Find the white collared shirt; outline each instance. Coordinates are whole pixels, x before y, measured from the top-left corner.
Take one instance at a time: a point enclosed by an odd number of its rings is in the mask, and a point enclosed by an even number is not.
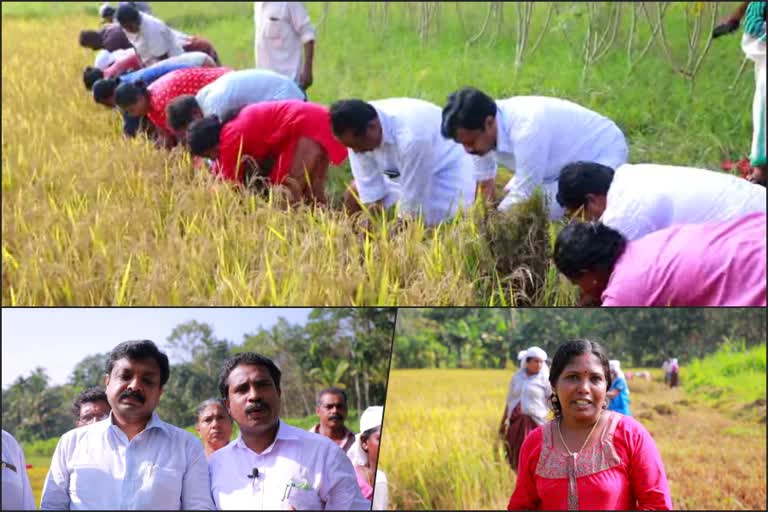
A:
[[[162,56],[172,57],[181,55],[183,51],[180,39],[183,34],[173,30],[169,27],[161,20],[151,15],[144,13],[140,13],[141,23],[138,32],[134,34],[124,30],[126,36],[133,46],[143,66],[147,66],[159,61]]]
[[[303,100],[305,95],[294,81],[284,76],[269,70],[261,69],[246,69],[227,73],[201,89],[196,95],[196,99],[205,117],[214,114],[221,118],[224,113],[231,110],[240,108],[249,104],[267,101],[290,100]]]
[[[703,169],[651,164],[626,164],[616,170],[606,198],[606,208],[600,220],[606,225],[618,231],[629,240],[635,240],[653,232],[678,224],[697,224],[728,221],[756,212],[766,212],[766,188],[735,176]]]
[[[234,441],[213,453],[209,460],[211,480],[211,492],[217,508],[221,510],[275,510],[288,509],[292,506],[299,510],[370,510],[370,502],[363,497],[357,482],[353,466],[342,450],[328,438],[289,425],[280,420],[277,434],[274,442],[259,455],[245,445],[241,435]],[[258,478],[251,478],[254,468],[258,469]]]
[[[254,2],[255,42],[256,67],[272,70],[297,82],[302,68],[303,56],[303,45],[310,41],[315,40],[315,29],[302,2]]]
[[[588,161],[601,163],[614,169],[627,161],[628,149],[624,135],[613,121],[595,112],[572,102],[557,98],[538,96],[518,96],[497,101],[497,148],[482,157],[475,157],[475,177],[479,181],[495,178],[498,164],[516,173],[505,189],[508,193],[499,208],[504,210],[531,197],[536,187],[542,186],[550,206],[550,218],[556,220],[562,216],[563,210],[555,200],[558,179],[564,166],[575,161]]]
[[[129,441],[125,433],[113,423],[111,413],[108,419],[69,431],[61,437],[55,450],[43,490],[41,509],[64,510],[213,510],[205,453],[201,441],[189,432],[164,422],[154,413],[144,430]]]
[[[382,127],[382,144],[375,150],[363,153],[348,152],[352,172],[362,203],[369,204],[383,199],[388,191],[384,171],[398,171],[400,175],[398,179],[401,193],[400,206],[403,212],[414,215],[422,211],[426,225],[434,225],[455,215],[461,205],[467,207],[472,206],[476,184],[472,174],[473,161],[460,145],[449,139],[443,138],[440,131],[442,113],[439,107],[424,100],[408,98],[394,98],[368,102],[375,108]]]
[[[2,510],[35,510],[36,506],[27,471],[23,450],[13,436],[4,430],[2,431]],[[14,466],[12,469],[8,464]]]
[[[525,367],[516,372],[511,380],[507,397],[507,408],[510,415],[519,402],[522,414],[530,416],[538,425],[545,423],[549,409],[547,404],[547,400],[552,393],[551,385],[548,379],[548,373],[541,371],[536,374],[528,376]]]

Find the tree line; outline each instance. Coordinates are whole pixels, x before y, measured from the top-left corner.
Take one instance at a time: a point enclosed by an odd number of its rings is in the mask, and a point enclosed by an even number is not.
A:
[[[217,337],[209,324],[191,321],[176,326],[165,340],[153,340],[174,362],[157,411],[166,422],[183,427],[196,423],[195,408],[203,400],[218,396],[218,376],[225,360],[236,353],[254,351],[272,358],[282,371],[282,415],[288,417],[304,417],[314,414],[316,392],[323,388],[333,386],[344,388],[348,395],[350,409],[362,410],[371,405],[380,405],[384,402],[396,312],[395,308],[341,308],[325,309],[317,308],[312,311],[305,325],[292,324],[281,317],[271,328],[244,334],[239,343]],[[2,426],[19,440],[27,442],[59,436],[73,427],[71,404],[73,398],[84,389],[97,386],[103,388],[107,353],[89,355],[76,364],[67,382],[63,385],[52,386],[45,369],[38,367],[28,375],[18,377],[2,394]]]
[[[505,368],[509,362],[516,364],[517,352],[533,345],[542,347],[551,358],[560,343],[572,338],[585,337],[601,342],[608,350],[611,358],[620,359],[625,366],[659,366],[668,357],[676,357],[683,363],[716,351],[726,338],[742,338],[749,347],[766,341],[766,313],[765,309],[705,308],[678,308],[656,309],[643,308],[597,309],[554,308],[540,309],[424,308],[420,309],[399,309],[392,365],[397,368]]]

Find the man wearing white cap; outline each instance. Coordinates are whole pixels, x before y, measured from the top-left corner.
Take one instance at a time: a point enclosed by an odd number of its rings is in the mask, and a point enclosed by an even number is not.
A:
[[[522,368],[516,372],[511,380],[507,397],[505,409],[499,432],[504,440],[508,461],[512,469],[516,472],[520,447],[528,433],[546,421],[549,410],[547,401],[552,394],[551,386],[548,379],[549,371],[546,364],[547,354],[541,348],[534,346],[518,354]]]
[[[611,374],[611,384],[606,396],[609,401],[607,409],[629,416],[631,416],[629,405],[629,391],[626,378],[621,370],[620,361],[616,360],[609,360],[609,366]]]
[[[356,482],[355,472],[347,456],[328,438],[286,424],[279,418],[281,403],[280,370],[271,359],[252,352],[239,353],[226,361],[219,378],[219,390],[229,413],[239,427],[240,433],[235,440],[211,454],[209,461],[211,493],[218,510],[370,510],[370,503],[364,499]]]
[[[383,413],[383,406],[371,406],[364,411],[360,419],[360,433],[356,435],[356,440],[348,452],[348,456],[354,465],[357,476],[357,480],[364,497],[372,501],[372,510],[386,510],[388,506],[388,492],[387,481],[385,473],[377,468]]]

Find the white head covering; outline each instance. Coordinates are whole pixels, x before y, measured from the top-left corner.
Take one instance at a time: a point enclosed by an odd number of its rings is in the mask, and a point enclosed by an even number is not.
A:
[[[97,52],[95,59],[95,66],[103,71],[113,63],[115,59],[111,52],[103,49]]]
[[[377,427],[381,427],[383,416],[383,406],[371,406],[366,409],[361,416],[360,421],[360,433],[356,434],[355,441],[348,451],[347,454],[354,465],[367,466],[369,461],[367,452],[363,450],[360,438],[362,433]]]
[[[623,373],[621,369],[620,362],[619,360],[609,360],[609,367],[612,372],[616,374],[616,376],[621,378],[625,378]]]
[[[547,358],[546,352],[542,349],[536,346],[532,346],[526,350],[519,353],[518,356],[520,359],[521,370],[525,371],[525,366],[526,360],[530,357],[540,359],[544,362],[540,371],[538,375],[540,375],[545,378],[548,378],[549,374],[549,368],[546,362]]]

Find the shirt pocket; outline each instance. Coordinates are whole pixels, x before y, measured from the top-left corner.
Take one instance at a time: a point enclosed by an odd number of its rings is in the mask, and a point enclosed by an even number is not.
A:
[[[143,487],[153,495],[159,498],[167,505],[166,508],[175,508],[174,504],[180,504],[182,489],[184,470],[170,467],[160,467],[156,465],[151,465],[147,470],[146,477],[144,481]]]
[[[306,490],[301,488],[293,487],[284,501],[284,509],[290,509],[291,506],[298,510],[323,510],[323,504],[317,492],[313,489]]]
[[[98,507],[103,503],[100,499],[104,496],[112,496],[116,491],[116,480],[106,469],[92,465],[77,465],[72,467],[69,482],[69,492],[71,501],[73,505],[86,505],[92,507]]]
[[[281,45],[287,36],[288,25],[286,20],[284,20],[276,16],[266,16],[264,20],[264,38],[269,40],[273,43],[280,43]]]

